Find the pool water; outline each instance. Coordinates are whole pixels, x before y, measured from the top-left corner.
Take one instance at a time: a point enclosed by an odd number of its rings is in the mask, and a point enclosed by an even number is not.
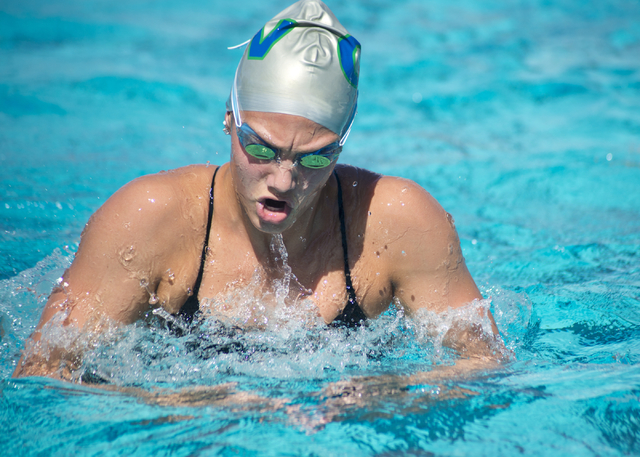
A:
[[[138,176],[193,163],[224,164],[229,154],[228,138],[221,132],[224,105],[241,51],[225,49],[249,39],[266,20],[287,6],[287,2],[139,1],[67,0],[58,2],[0,0],[0,434],[5,455],[479,455],[640,455],[640,4],[634,1],[524,0],[447,2],[358,0],[328,4],[362,46],[359,113],[341,161],[414,180],[434,195],[455,218],[467,264],[487,300],[470,307],[490,307],[512,356],[499,368],[462,376],[435,377],[456,358],[431,331],[452,316],[425,315],[410,320],[394,307],[368,327],[352,333],[319,325],[304,302],[297,310],[282,306],[261,330],[243,330],[222,319],[204,319],[192,333],[178,338],[160,316],[106,332],[100,339],[82,342],[89,349],[76,384],[38,378],[10,379],[20,353],[37,322],[51,288],[72,260],[85,221],[116,189]],[[235,298],[243,306],[260,306],[241,295]]]

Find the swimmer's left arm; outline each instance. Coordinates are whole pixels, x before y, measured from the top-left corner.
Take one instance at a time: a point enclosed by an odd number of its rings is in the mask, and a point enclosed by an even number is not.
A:
[[[398,178],[385,178],[379,187],[376,200],[385,206],[385,213],[389,251],[387,268],[394,295],[411,315],[423,309],[438,313],[459,308],[483,297],[466,267],[453,219],[430,194],[412,181]],[[494,358],[494,345],[492,341],[499,333],[490,312],[488,312],[493,335],[483,335],[482,328],[478,323],[483,316],[478,316],[478,322],[459,322],[452,326],[445,336],[444,343],[454,349],[463,357],[483,357]]]

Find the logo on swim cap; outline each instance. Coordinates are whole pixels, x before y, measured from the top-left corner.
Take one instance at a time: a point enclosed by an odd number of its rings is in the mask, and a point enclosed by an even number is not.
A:
[[[249,45],[247,53],[247,59],[252,60],[263,60],[275,44],[290,32],[299,24],[294,19],[282,19],[277,24],[265,38],[264,32],[266,26],[261,29],[252,39]],[[358,87],[359,74],[356,68],[356,63],[358,60],[361,47],[360,43],[352,35],[338,35],[338,54],[342,71],[347,81],[354,87]]]
[[[292,30],[296,23],[296,21],[291,19],[282,19],[276,26],[265,38],[264,35],[264,27],[254,36],[249,45],[247,58],[254,60],[263,60],[273,46],[282,38]]]
[[[347,35],[340,38],[338,42],[338,51],[342,70],[347,80],[353,87],[357,88],[358,86],[359,75],[355,64],[358,60],[361,47],[360,43],[351,35]]]

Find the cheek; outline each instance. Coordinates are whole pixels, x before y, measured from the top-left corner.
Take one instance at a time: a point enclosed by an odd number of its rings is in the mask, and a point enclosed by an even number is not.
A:
[[[252,189],[255,187],[262,177],[257,167],[249,163],[244,153],[237,151],[232,151],[231,158],[231,169],[236,188],[237,193],[241,195],[250,194]]]
[[[322,172],[316,171],[300,176],[298,181],[299,191],[306,198],[313,196],[324,187],[332,172],[334,167],[329,167],[330,169]]]

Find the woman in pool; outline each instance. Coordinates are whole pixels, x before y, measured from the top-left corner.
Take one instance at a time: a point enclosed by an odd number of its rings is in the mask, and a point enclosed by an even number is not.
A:
[[[62,310],[65,323],[91,333],[107,318],[123,323],[132,323],[156,307],[189,319],[198,309],[206,315],[207,300],[249,285],[258,276],[264,289],[282,276],[271,247],[275,235],[280,235],[288,253],[288,264],[300,287],[290,289],[291,300],[303,296],[312,301],[326,324],[353,326],[382,314],[395,299],[410,313],[423,309],[440,312],[483,298],[466,268],[452,219],[428,193],[413,182],[336,164],[356,114],[360,46],[320,0],[302,0],[283,11],[264,26],[249,43],[238,67],[224,118],[225,130],[231,137],[231,161],[219,167],[195,165],[134,180],[115,193],[91,218],[84,231],[76,257],[60,285],[52,292],[32,340],[39,341],[41,328]],[[54,357],[38,357],[36,350],[18,364],[15,375],[65,376],[59,369],[62,360],[75,365],[75,355],[63,350]],[[466,353],[486,353],[488,347],[467,331],[450,334],[449,344]],[[223,311],[233,318],[238,312],[232,303]]]

